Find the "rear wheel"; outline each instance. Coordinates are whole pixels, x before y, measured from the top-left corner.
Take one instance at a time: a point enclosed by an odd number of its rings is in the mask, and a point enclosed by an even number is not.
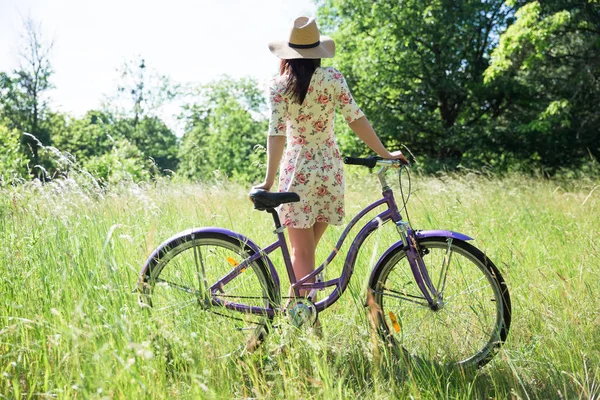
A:
[[[235,269],[242,261],[255,253],[250,247],[239,240],[223,234],[202,232],[185,234],[164,244],[146,264],[141,275],[139,288],[141,303],[151,308],[151,319],[159,326],[162,336],[193,340],[193,346],[203,347],[198,351],[207,356],[222,356],[245,348],[252,350],[259,346],[268,333],[273,317],[232,310],[223,305],[237,304],[249,307],[273,307],[279,303],[273,280],[263,260],[259,259],[251,264],[228,283],[212,290],[211,286]]]
[[[511,308],[507,286],[495,265],[477,248],[460,240],[443,237],[432,237],[419,240],[420,251],[432,282],[439,294],[438,306],[430,306],[416,284],[404,250],[400,248],[388,255],[376,272],[370,288],[376,306],[379,332],[387,342],[410,358],[443,365],[457,365],[467,367],[479,367],[488,362],[507,337],[510,324]]]

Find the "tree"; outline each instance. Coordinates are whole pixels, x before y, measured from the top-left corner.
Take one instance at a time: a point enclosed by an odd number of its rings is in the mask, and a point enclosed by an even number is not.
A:
[[[103,184],[114,184],[123,181],[132,181],[137,182],[151,178],[152,167],[137,147],[126,139],[119,139],[114,142],[110,151],[90,158],[83,163],[84,168],[88,171]]]
[[[516,22],[502,34],[499,45],[492,54],[492,62],[485,75],[486,81],[491,85],[503,85],[509,88],[501,106],[506,109],[511,118],[500,121],[506,135],[505,143],[515,143],[509,150],[522,159],[531,158],[550,173],[562,167],[578,167],[590,159],[590,155],[596,159],[600,159],[600,114],[597,109],[600,102],[600,14],[597,2],[586,0],[546,0],[542,2],[532,1],[518,10]]]
[[[138,120],[127,118],[120,119],[115,122],[114,129],[138,147],[145,157],[152,159],[162,174],[176,171],[179,163],[178,154],[178,139],[172,131],[161,119],[156,116],[144,116]]]
[[[22,102],[22,94],[18,91],[16,79],[5,72],[0,72],[0,118],[4,119],[4,123],[14,129],[22,126],[26,118],[24,115],[21,115],[22,110],[19,106]]]
[[[257,168],[264,159],[264,153],[260,150],[266,142],[266,119],[261,115],[264,105],[264,99],[254,80],[244,79],[236,81],[226,77],[218,81],[198,88],[197,100],[186,106],[182,117],[186,125],[179,156],[181,160],[178,172],[185,177],[203,180],[213,179],[214,172],[218,171],[235,180],[247,182],[258,180],[264,173],[263,168]]]
[[[121,76],[115,96],[111,97],[105,107],[104,112],[114,116],[114,127],[120,136],[126,138],[140,150],[145,157],[153,159],[161,173],[176,170],[179,161],[177,157],[178,147],[177,138],[170,128],[159,118],[158,113],[161,108],[175,99],[180,95],[180,87],[172,82],[168,77],[148,69],[146,61],[141,57],[135,60],[126,61],[120,69]]]
[[[174,171],[177,167],[177,154],[178,148],[177,139],[166,125],[158,117],[143,117],[135,127],[130,118],[118,118],[106,111],[90,110],[80,119],[71,118],[65,115],[53,114],[52,125],[57,131],[53,135],[53,145],[61,151],[71,154],[80,163],[85,164],[91,159],[101,157],[109,153],[115,153],[115,143],[127,143],[127,146],[134,146],[136,156],[143,160],[142,164],[150,176],[158,172]],[[156,168],[150,166],[154,164]]]
[[[449,0],[422,1],[414,0],[401,1],[383,0],[377,2],[338,0],[322,0],[320,4],[320,16],[325,28],[332,32],[340,50],[335,58],[352,88],[357,100],[389,147],[396,147],[404,142],[419,154],[441,159],[455,158],[458,162],[474,136],[481,135],[485,120],[501,113],[500,102],[501,94],[484,86],[483,73],[489,64],[489,55],[499,35],[511,21],[513,9],[499,0],[467,0],[458,2]]]
[[[115,134],[114,121],[113,116],[104,111],[94,110],[90,110],[80,119],[73,118],[66,115],[57,114],[53,114],[53,121],[52,126],[56,128],[56,132],[52,135],[53,141],[53,145],[62,152],[66,152],[72,155],[80,162],[84,162],[93,157],[100,156],[111,151],[115,140],[119,139],[118,134]]]
[[[163,106],[172,101],[179,96],[180,87],[172,82],[168,77],[148,68],[147,63],[141,56],[137,58],[125,61],[118,70],[120,77],[117,88],[117,93],[108,97],[106,108],[111,109],[112,113],[131,118],[134,126],[145,116],[153,116]]]
[[[49,58],[52,48],[52,43],[43,42],[40,26],[35,24],[32,19],[27,19],[24,23],[25,32],[23,36],[22,48],[19,54],[20,58],[19,68],[13,72],[12,76],[5,73],[0,73],[0,114],[9,120],[9,127],[30,134],[22,136],[22,142],[29,151],[32,162],[36,165],[40,163],[38,152],[40,146],[50,144],[50,135],[48,127],[45,123],[48,111],[48,105],[45,93],[53,87],[50,81],[50,77],[53,73]]]

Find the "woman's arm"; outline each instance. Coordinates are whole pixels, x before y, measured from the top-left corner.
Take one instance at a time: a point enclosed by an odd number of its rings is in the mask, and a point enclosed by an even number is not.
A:
[[[350,127],[359,138],[376,153],[383,158],[388,159],[399,159],[404,163],[408,163],[408,160],[404,157],[400,151],[397,151],[390,153],[381,142],[379,138],[376,134],[367,118],[363,116],[348,124]]]
[[[286,141],[286,136],[268,136],[267,145],[267,168],[265,180],[260,184],[254,187],[258,189],[270,190],[270,189],[274,182],[282,157]]]

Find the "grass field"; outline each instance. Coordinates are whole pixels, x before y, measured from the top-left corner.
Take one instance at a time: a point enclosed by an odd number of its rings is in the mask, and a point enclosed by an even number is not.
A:
[[[168,181],[142,186],[132,184],[103,191],[81,177],[79,181],[58,181],[45,185],[30,184],[0,190],[0,398],[381,398],[511,398],[534,399],[540,398],[591,399],[600,396],[600,181],[587,179],[557,181],[518,176],[500,178],[471,174],[452,176],[414,177],[409,212],[414,227],[422,229],[447,228],[475,237],[474,244],[486,252],[502,272],[508,284],[513,304],[512,325],[507,344],[487,367],[467,374],[404,365],[383,352],[374,337],[363,307],[366,281],[373,258],[397,239],[393,227],[387,226],[371,238],[362,252],[348,292],[335,305],[322,314],[324,333],[323,339],[285,327],[273,333],[258,352],[240,357],[206,358],[195,345],[204,338],[195,331],[160,332],[141,309],[133,292],[141,265],[156,246],[175,233],[191,227],[220,226],[239,231],[264,246],[274,240],[269,216],[252,210],[245,187],[232,184],[200,185]],[[346,214],[353,214],[380,195],[374,176],[356,175],[348,168]],[[343,228],[334,227],[327,231],[316,258],[325,259]],[[163,357],[153,337],[167,337],[172,350],[171,359]],[[333,277],[342,267],[339,259],[326,273]]]

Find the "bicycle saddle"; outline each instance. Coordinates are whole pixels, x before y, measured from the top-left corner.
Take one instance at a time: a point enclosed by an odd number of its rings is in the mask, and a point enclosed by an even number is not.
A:
[[[262,211],[275,208],[280,205],[286,203],[298,202],[301,199],[297,193],[289,192],[269,192],[265,190],[261,189],[252,189],[249,194],[250,199],[254,204],[254,208]]]

